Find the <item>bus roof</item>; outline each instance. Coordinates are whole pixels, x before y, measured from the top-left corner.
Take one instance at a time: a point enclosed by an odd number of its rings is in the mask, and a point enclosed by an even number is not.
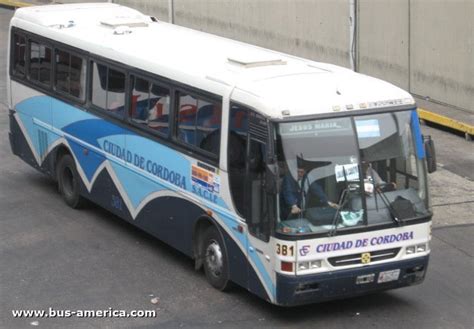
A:
[[[255,108],[267,117],[280,118],[383,107],[414,105],[414,101],[410,94],[386,82],[333,65],[316,62],[175,25],[153,20],[149,17],[133,9],[110,3],[52,5],[22,8],[17,10],[10,24],[40,35],[149,72],[223,96],[231,92],[231,99]]]

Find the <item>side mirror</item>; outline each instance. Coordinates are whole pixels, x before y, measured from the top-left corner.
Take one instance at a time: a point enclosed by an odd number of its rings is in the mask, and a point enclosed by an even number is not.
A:
[[[437,169],[436,154],[434,142],[431,137],[432,136],[423,136],[424,145],[427,164],[427,167],[428,173],[432,173],[436,171]]]

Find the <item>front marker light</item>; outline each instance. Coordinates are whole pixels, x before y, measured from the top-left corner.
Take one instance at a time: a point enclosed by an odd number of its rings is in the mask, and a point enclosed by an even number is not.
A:
[[[413,254],[417,251],[416,250],[415,246],[410,246],[406,248],[406,254]]]

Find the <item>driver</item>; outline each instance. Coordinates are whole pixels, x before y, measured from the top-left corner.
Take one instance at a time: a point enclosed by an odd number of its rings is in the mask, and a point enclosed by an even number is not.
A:
[[[301,213],[301,208],[305,208],[303,206],[307,194],[310,193],[317,198],[318,204],[335,208],[337,208],[337,204],[330,202],[327,197],[324,191],[318,183],[314,182],[310,183],[305,169],[300,167],[297,170],[297,180],[295,180],[289,171],[284,177],[282,184],[281,202],[282,206],[282,217],[284,218],[288,217],[290,213],[294,215]]]

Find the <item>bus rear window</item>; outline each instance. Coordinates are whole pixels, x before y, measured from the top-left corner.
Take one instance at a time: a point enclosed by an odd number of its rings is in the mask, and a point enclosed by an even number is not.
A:
[[[13,40],[13,72],[16,76],[23,77],[25,76],[26,54],[26,38],[23,36],[14,33]]]

